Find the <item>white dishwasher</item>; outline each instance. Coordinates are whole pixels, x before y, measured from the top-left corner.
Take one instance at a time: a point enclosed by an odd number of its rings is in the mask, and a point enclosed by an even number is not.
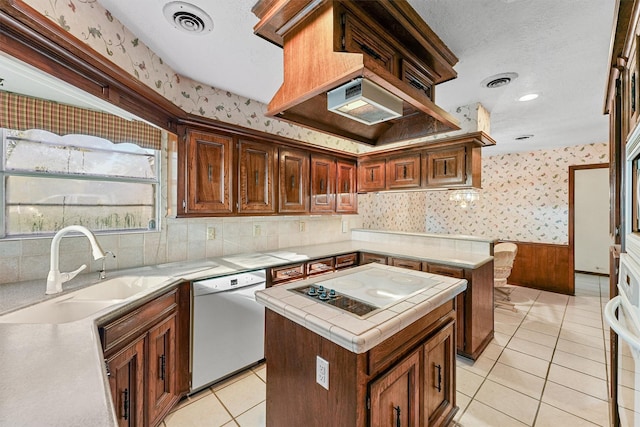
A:
[[[192,361],[191,367],[192,372],[191,394],[238,371],[264,359],[264,335],[265,307],[256,302],[254,292],[265,288],[266,278],[266,270],[258,270],[244,273],[202,280],[193,282],[193,304],[191,349]]]

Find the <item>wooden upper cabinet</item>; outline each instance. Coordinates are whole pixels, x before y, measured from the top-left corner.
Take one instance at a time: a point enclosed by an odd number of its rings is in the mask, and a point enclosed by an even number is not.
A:
[[[336,162],[334,158],[320,155],[312,154],[311,157],[311,201],[310,212],[314,213],[323,212],[335,212]]]
[[[342,39],[343,49],[349,52],[355,52],[362,53],[377,64],[393,74],[396,74],[397,55],[395,50],[379,36],[371,31],[371,23],[366,24],[352,14],[347,12],[343,12],[342,17],[344,36]]]
[[[303,213],[309,211],[309,153],[305,151],[285,148],[280,148],[279,153],[279,180],[280,184],[279,205],[278,211],[282,213]]]
[[[421,161],[420,152],[412,153],[411,154],[387,159],[386,166],[386,185],[387,189],[416,188],[420,187],[421,181]]]
[[[187,155],[187,187],[185,196],[186,202],[183,206],[187,213],[208,213],[212,214],[229,213],[233,212],[232,197],[232,184],[233,138],[227,135],[189,130],[186,135]]]
[[[271,144],[240,139],[239,144],[239,194],[238,213],[275,213],[275,196],[274,192],[275,180],[274,181],[277,161],[277,148]]]
[[[384,159],[365,161],[358,164],[358,191],[363,192],[385,190],[386,173],[385,164],[386,163]]]
[[[426,152],[424,156],[425,160],[424,170],[425,172],[425,182],[427,186],[444,186],[464,184],[467,182],[466,153],[466,147],[456,147],[458,148],[430,152]]]
[[[336,163],[337,174],[336,193],[336,213],[357,213],[356,175],[356,163],[342,160],[338,160]]]

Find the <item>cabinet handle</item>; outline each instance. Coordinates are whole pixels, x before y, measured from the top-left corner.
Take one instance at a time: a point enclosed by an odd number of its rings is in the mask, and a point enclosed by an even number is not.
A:
[[[400,406],[398,406],[393,408],[396,412],[396,427],[401,427],[401,410]]]
[[[376,51],[367,45],[363,43],[357,43],[362,50],[364,52],[370,56],[371,56],[377,60],[381,60],[382,58]]]
[[[374,170],[372,169],[370,169],[370,180],[373,181],[374,179]]]
[[[110,377],[111,375],[110,368],[108,363],[107,360],[104,360],[105,366],[107,377]]]
[[[211,182],[212,180],[212,175],[213,171],[212,166],[210,163],[208,166],[208,181]]]
[[[324,181],[322,178],[320,181],[320,191],[323,192],[324,190]]]
[[[344,181],[344,191],[342,192],[347,193],[349,192],[349,183],[348,181]]]
[[[128,420],[130,415],[130,400],[129,402],[130,397],[129,392],[127,388],[126,387],[122,393],[123,395],[123,417],[121,417],[125,420]]]
[[[407,177],[407,166],[405,165],[403,165],[403,178],[406,179]]]
[[[255,185],[258,185],[259,181],[259,175],[258,171],[255,171],[254,173],[254,177]]]
[[[441,365],[437,364],[439,365],[435,365],[435,367],[437,370],[437,384],[436,389],[439,391],[437,392],[441,392],[442,388],[442,380]]]
[[[409,84],[414,87],[418,89],[426,92],[426,85],[425,87],[422,83],[415,79],[410,77],[409,80]]]
[[[163,354],[158,358],[160,359],[159,364],[159,376],[162,381],[166,380],[165,379],[166,367],[166,358],[165,354]]]
[[[291,187],[292,189],[295,188],[295,177],[296,176],[292,175],[290,180],[291,182]]]

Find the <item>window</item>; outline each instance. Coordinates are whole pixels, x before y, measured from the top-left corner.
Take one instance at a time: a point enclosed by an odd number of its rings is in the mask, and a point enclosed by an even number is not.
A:
[[[128,143],[115,144],[105,139],[86,135],[69,135],[61,136],[42,130],[19,131],[0,129],[2,140],[2,158],[0,164],[0,196],[4,214],[0,219],[0,235],[4,237],[49,234],[69,225],[82,225],[94,231],[156,230],[158,226],[159,194],[159,152]]]

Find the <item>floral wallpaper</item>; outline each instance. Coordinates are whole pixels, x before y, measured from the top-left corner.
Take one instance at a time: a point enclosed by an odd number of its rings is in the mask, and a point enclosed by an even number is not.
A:
[[[608,144],[601,143],[530,152],[488,156],[485,149],[482,161],[482,188],[479,201],[471,208],[463,209],[448,200],[449,191],[433,191],[413,193],[389,193],[359,195],[359,207],[365,228],[471,235],[520,241],[563,244],[568,244],[568,167],[574,165],[608,163]]]
[[[358,153],[360,144],[270,118],[264,116],[267,106],[263,103],[203,84],[179,75],[95,0],[25,0],[26,3],[86,44],[188,113],[194,114],[306,142],[314,145],[350,153]]]

